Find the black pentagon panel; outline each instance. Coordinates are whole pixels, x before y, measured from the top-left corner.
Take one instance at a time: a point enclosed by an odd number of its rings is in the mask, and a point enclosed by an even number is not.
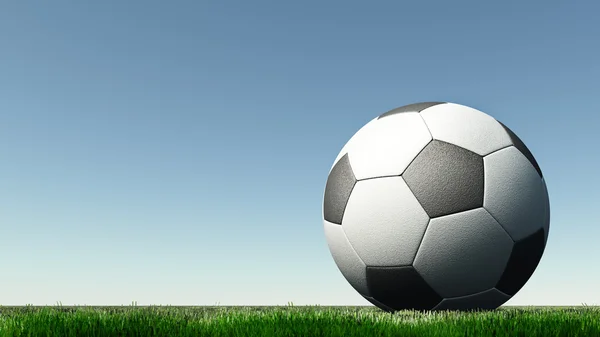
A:
[[[324,220],[333,223],[341,225],[344,211],[353,188],[356,183],[356,179],[353,172],[349,161],[348,154],[345,154],[335,165],[329,174],[326,184],[323,205],[323,210]]]
[[[402,175],[407,184],[428,215],[432,218],[477,208],[483,206],[484,188],[484,167],[483,158],[477,154],[455,145],[437,140],[432,140],[413,161]]]
[[[400,267],[371,267],[367,266],[367,285],[372,298],[389,308],[393,310],[404,310],[408,309],[423,310],[430,310],[440,303],[442,299],[425,281],[412,266]]]
[[[498,283],[495,288],[510,296],[515,295],[526,283],[533,274],[539,263],[543,254],[545,247],[544,229],[540,229],[533,234],[515,243],[505,270]]]
[[[379,119],[392,115],[400,113],[413,112],[419,112],[435,105],[443,104],[446,102],[423,102],[421,103],[416,103],[407,105],[397,108],[394,109],[382,114],[377,118]]]
[[[530,151],[518,136],[511,130],[507,126],[500,122],[497,122],[503,127],[510,137],[513,144],[529,161],[534,167],[540,176],[543,177],[542,171],[533,155]]]
[[[365,299],[380,309],[386,312],[393,313],[394,311],[394,310],[386,306],[382,303],[378,301],[373,298],[365,296],[363,296]]]

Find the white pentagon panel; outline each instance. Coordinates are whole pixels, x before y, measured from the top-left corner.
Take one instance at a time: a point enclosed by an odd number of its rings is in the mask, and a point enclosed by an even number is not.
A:
[[[511,297],[494,288],[482,292],[466,296],[451,298],[447,298],[441,301],[433,310],[454,310],[477,309],[495,309],[509,300]]]
[[[362,295],[365,296],[369,295],[366,279],[366,266],[353,249],[347,239],[341,226],[339,225],[324,221],[324,229],[326,238],[330,251],[335,262],[342,274],[354,289]]]
[[[484,168],[485,182],[483,206],[505,229],[515,242],[534,233],[545,225],[546,213],[546,195],[543,182],[533,165],[529,161],[516,147],[511,146],[484,157]]]
[[[385,177],[365,180],[357,182],[348,201],[342,221],[342,226],[350,243],[357,253],[367,266],[389,267],[394,266],[408,266],[412,263],[420,242],[429,220],[427,215],[404,181],[402,177]]]
[[[357,180],[378,177],[401,175],[406,168],[414,158],[432,139],[426,125],[418,113],[401,113],[371,122],[360,130],[349,142],[345,148],[348,153],[351,166]]]
[[[494,118],[480,111],[470,107],[452,103],[436,105],[421,111],[421,115],[429,129],[434,139],[457,145],[471,151],[483,156],[512,144],[510,137],[501,124],[497,122]]]
[[[545,208],[545,212],[544,225],[543,223],[544,228],[545,240],[545,245],[547,242],[549,233],[550,221],[550,209],[549,196],[547,188],[545,181],[546,180],[542,178],[542,182],[544,189]]]
[[[365,133],[369,133],[369,129],[373,127],[372,126],[378,119],[379,118],[375,118],[369,122],[356,132],[344,146],[339,153],[330,169],[330,172],[338,161],[344,156],[356,141],[356,140],[361,138],[360,134]]]
[[[413,263],[414,267],[430,286],[443,298],[450,298],[469,295],[493,288],[499,280],[505,269],[513,247],[513,242],[504,230],[492,216],[483,208],[476,209],[431,219]]]

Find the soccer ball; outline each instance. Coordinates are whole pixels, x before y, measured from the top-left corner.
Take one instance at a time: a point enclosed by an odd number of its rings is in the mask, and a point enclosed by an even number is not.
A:
[[[458,310],[495,309],[507,301],[521,289],[534,272],[544,252],[549,232],[550,213],[548,193],[540,167],[527,147],[509,128],[481,111],[455,103],[427,102],[408,105],[387,112],[370,121],[351,138],[338,155],[328,176],[324,193],[323,216],[325,236],[334,261],[350,285],[367,300],[386,311],[409,309],[424,310]]]

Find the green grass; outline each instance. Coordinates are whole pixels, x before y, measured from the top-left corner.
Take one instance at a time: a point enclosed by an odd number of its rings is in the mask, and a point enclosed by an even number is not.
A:
[[[512,307],[484,312],[426,312],[404,311],[391,314],[382,312],[373,307],[328,307],[310,306],[293,307],[165,307],[159,306],[143,307],[133,306],[111,307],[4,307],[0,307],[0,336],[55,336],[59,337],[82,336],[286,336],[438,336],[442,337],[463,336],[508,336],[512,337],[521,336],[600,336],[600,307],[567,307],[563,308],[523,307]]]

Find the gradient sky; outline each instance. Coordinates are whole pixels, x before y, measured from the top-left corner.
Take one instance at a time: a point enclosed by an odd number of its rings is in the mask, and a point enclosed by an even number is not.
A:
[[[468,105],[492,115],[515,131],[533,152],[546,177],[552,206],[551,230],[545,254],[530,282],[506,304],[551,305],[600,304],[600,227],[597,212],[600,205],[599,148],[600,26],[597,22],[599,1],[501,1],[405,1],[74,1],[4,1],[0,6],[0,302],[5,305],[62,305],[164,304],[179,305],[334,304],[368,304],[340,274],[326,246],[321,219],[322,197],[328,172],[341,147],[358,129],[380,113],[408,103],[442,100]]]

